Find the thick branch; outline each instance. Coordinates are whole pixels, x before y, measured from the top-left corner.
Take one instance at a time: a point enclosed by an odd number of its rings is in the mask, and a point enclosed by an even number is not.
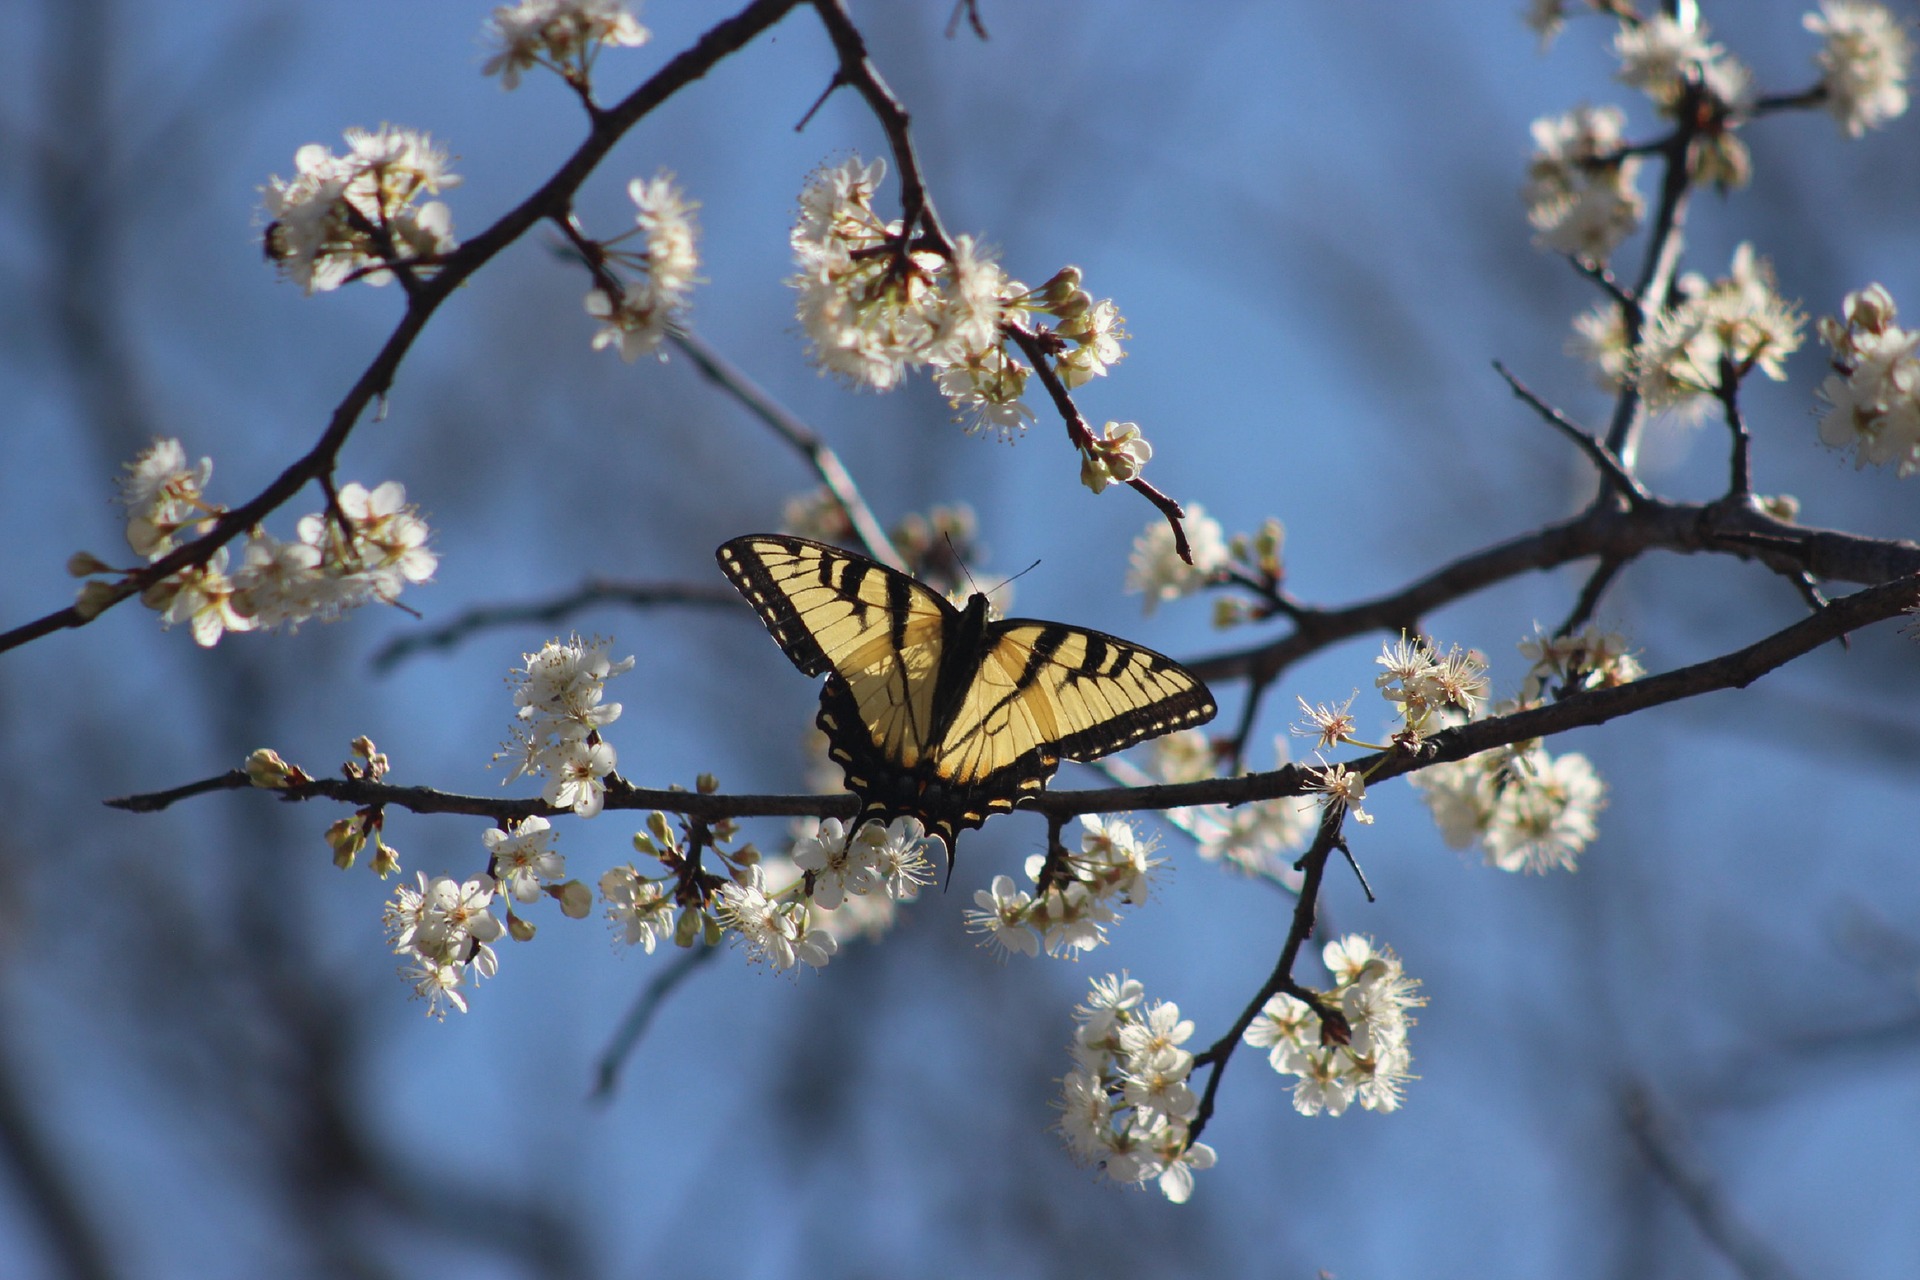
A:
[[[1605,722],[1638,711],[1727,688],[1743,687],[1787,662],[1852,631],[1913,609],[1920,600],[1920,574],[1846,596],[1752,645],[1723,656],[1621,686],[1580,692],[1554,703],[1445,730],[1426,740],[1418,756],[1393,750],[1346,762],[1374,783],[1495,748]],[[1319,770],[1290,764],[1274,771],[1188,783],[1041,793],[1021,806],[1054,818],[1101,812],[1152,810],[1204,804],[1235,804],[1299,795],[1309,790]],[[636,788],[615,777],[606,792],[608,810],[664,810],[702,819],[816,815],[849,818],[859,807],[854,795],[722,795]],[[499,819],[566,813],[537,799],[497,800],[351,779],[321,779],[277,792],[288,801],[326,798],[357,805],[384,805],[422,813],[463,813]],[[135,812],[153,812],[196,794],[249,787],[247,775],[240,770],[168,791],[107,800],[109,806]]]
[[[1289,666],[1333,644],[1365,633],[1417,630],[1421,618],[1443,606],[1514,577],[1593,557],[1624,563],[1655,549],[1689,554],[1709,552],[1759,560],[1778,573],[1807,573],[1826,581],[1885,583],[1920,571],[1920,544],[1877,539],[1786,523],[1744,504],[1682,504],[1655,499],[1637,511],[1625,512],[1603,503],[1569,520],[1468,555],[1395,592],[1349,606],[1326,608],[1299,607],[1292,617],[1294,630],[1265,644],[1185,664],[1208,681],[1241,678],[1268,683]]]

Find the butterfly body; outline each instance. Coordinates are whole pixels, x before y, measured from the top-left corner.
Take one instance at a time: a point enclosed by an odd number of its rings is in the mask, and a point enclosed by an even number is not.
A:
[[[783,650],[805,674],[827,676],[817,721],[866,818],[916,817],[952,851],[956,835],[1042,791],[1062,759],[1091,760],[1154,736],[1211,720],[1216,707],[1204,684],[1169,658],[1110,635],[1064,624],[1024,619],[990,620],[986,598],[976,592],[962,609],[906,574],[827,544],[784,535],[748,535],[721,545],[716,555],[724,572],[758,612]]]

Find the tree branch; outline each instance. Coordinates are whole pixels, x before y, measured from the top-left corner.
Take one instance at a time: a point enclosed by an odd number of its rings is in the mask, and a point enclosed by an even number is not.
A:
[[[1885,583],[1920,571],[1920,543],[1886,540],[1786,523],[1746,504],[1672,504],[1656,498],[1631,513],[1601,503],[1566,521],[1469,554],[1392,593],[1352,605],[1328,608],[1300,606],[1292,616],[1293,630],[1264,644],[1183,664],[1204,679],[1270,681],[1289,666],[1333,644],[1365,633],[1416,630],[1422,617],[1447,604],[1517,576],[1596,556],[1625,563],[1651,550],[1725,554],[1759,561],[1777,573],[1807,573],[1830,582]]]
[[[58,630],[85,625],[106,610],[181,570],[205,564],[223,546],[260,523],[270,513],[293,498],[308,483],[330,475],[339,451],[369,405],[390,388],[399,366],[432,315],[475,272],[544,218],[563,216],[575,192],[621,138],[637,121],[779,20],[801,0],[755,0],[734,17],[717,24],[614,107],[596,116],[589,135],[550,179],[533,194],[447,258],[437,271],[408,294],[408,307],[378,353],[335,408],[323,433],[313,446],[252,499],[217,519],[212,530],[116,584],[109,601],[93,614],[69,606],[0,634],[0,653]]]
[[[1344,762],[1373,783],[1503,746],[1603,723],[1624,715],[1722,689],[1745,686],[1777,667],[1849,632],[1914,609],[1920,602],[1920,573],[1846,596],[1752,645],[1716,658],[1620,686],[1582,691],[1557,702],[1448,729],[1425,740],[1417,755],[1395,749]],[[1053,817],[1269,800],[1306,793],[1321,774],[1319,768],[1289,764],[1273,771],[1187,783],[1040,793],[1019,807]],[[860,804],[854,795],[726,795],[637,788],[613,774],[604,797],[607,810],[663,810],[702,820],[780,816],[853,817]],[[356,779],[319,779],[275,792],[288,802],[324,798],[362,806],[381,805],[421,813],[462,813],[499,820],[568,813],[537,799],[488,799],[418,787],[402,787]],[[106,805],[133,812],[153,812],[200,793],[250,788],[246,773],[235,771],[170,790],[111,799]]]
[[[610,603],[640,609],[662,606],[733,609],[741,603],[738,593],[723,584],[712,586],[676,583],[643,584],[591,579],[568,592],[544,600],[474,607],[427,631],[401,635],[377,650],[372,659],[373,669],[385,673],[418,653],[451,649],[478,631],[525,624],[559,622],[584,609]]]

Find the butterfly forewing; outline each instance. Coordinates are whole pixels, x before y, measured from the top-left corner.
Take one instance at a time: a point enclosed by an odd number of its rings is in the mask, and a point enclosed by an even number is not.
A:
[[[878,747],[907,764],[923,755],[933,716],[934,682],[948,616],[954,612],[942,598],[905,575],[827,545],[785,536],[751,535],[722,544],[717,555],[723,571],[752,604],[789,658],[808,676],[835,672],[846,681],[862,721]]]

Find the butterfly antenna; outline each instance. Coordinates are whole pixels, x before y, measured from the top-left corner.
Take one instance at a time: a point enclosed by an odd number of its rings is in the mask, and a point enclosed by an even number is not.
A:
[[[1041,561],[1037,558],[1033,563],[1021,571],[1002,580],[994,589],[996,593],[1037,568]]]

